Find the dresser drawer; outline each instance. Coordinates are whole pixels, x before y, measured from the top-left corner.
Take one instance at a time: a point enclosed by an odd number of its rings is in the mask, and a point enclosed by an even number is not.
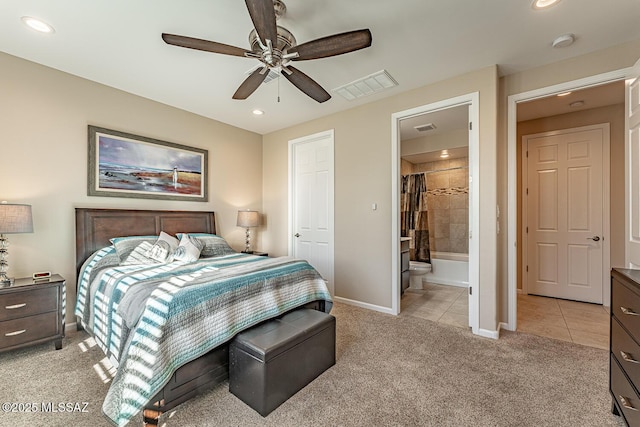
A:
[[[59,288],[56,286],[49,286],[37,289],[28,288],[27,290],[21,290],[0,295],[0,321],[18,318],[58,310],[58,294]]]
[[[47,313],[0,322],[0,349],[11,347],[41,339],[48,338],[61,334],[58,328],[58,312]]]
[[[617,280],[612,280],[612,299],[611,312],[632,335],[636,341],[640,341],[640,336],[637,331],[640,331],[640,297]]]
[[[615,318],[611,319],[611,351],[634,385],[635,384],[640,385],[640,347],[623,328]]]

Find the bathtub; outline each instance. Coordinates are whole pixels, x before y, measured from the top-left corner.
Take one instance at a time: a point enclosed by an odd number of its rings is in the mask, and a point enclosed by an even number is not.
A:
[[[432,270],[423,277],[423,281],[436,284],[464,287],[468,287],[469,275],[468,254],[447,252],[437,252],[431,251],[431,262]]]

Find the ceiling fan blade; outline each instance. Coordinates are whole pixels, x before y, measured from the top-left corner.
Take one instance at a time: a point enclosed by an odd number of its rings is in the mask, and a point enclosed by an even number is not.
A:
[[[301,71],[291,66],[287,66],[282,74],[286,78],[295,86],[304,93],[313,99],[320,103],[324,102],[330,99],[331,97],[319,84]]]
[[[234,56],[245,56],[251,52],[241,48],[216,42],[199,39],[185,36],[163,33],[162,36],[163,40],[168,44],[198,50]]]
[[[239,100],[243,100],[249,97],[260,85],[266,78],[268,74],[268,70],[266,66],[261,68],[258,68],[246,79],[239,87],[234,94],[232,98]]]
[[[306,60],[324,58],[343,54],[369,47],[372,42],[372,36],[369,29],[362,29],[333,35],[307,42],[291,48],[287,51],[288,54],[297,53],[298,57],[292,57],[291,60]]]
[[[248,11],[260,40],[267,46],[267,40],[270,40],[273,46],[277,46],[277,39],[276,18],[273,0],[245,0]]]

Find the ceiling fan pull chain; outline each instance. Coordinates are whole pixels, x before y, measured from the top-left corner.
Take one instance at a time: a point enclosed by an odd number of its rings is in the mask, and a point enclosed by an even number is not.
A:
[[[282,71],[281,70],[279,74],[278,72],[277,85],[277,92],[278,90],[277,101],[279,104],[280,100],[280,79]]]

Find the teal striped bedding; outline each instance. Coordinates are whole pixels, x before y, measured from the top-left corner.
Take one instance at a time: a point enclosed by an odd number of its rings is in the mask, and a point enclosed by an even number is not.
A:
[[[97,344],[117,369],[103,404],[103,412],[116,426],[126,425],[153,397],[169,380],[176,369],[228,341],[240,331],[312,301],[321,300],[327,301],[327,311],[331,306],[331,297],[322,276],[306,262],[289,257],[269,258],[236,253],[220,257],[202,259],[190,264],[177,263],[144,265],[118,265],[119,260],[112,246],[96,251],[83,265],[78,281],[78,293],[75,314],[85,329],[92,334]]]

